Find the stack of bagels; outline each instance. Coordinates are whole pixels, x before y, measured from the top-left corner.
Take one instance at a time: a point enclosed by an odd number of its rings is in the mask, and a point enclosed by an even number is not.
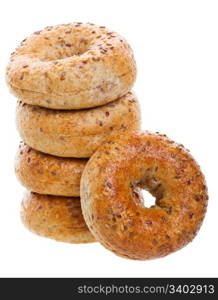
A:
[[[104,27],[91,24],[74,23],[49,27],[41,31],[36,32],[23,41],[12,55],[7,70],[7,82],[12,92],[18,99],[16,114],[17,127],[22,140],[16,158],[16,173],[20,182],[28,189],[21,204],[21,217],[27,228],[39,235],[70,243],[85,243],[97,240],[106,248],[119,255],[126,258],[142,260],[162,257],[183,247],[195,237],[204,218],[208,199],[206,183],[199,166],[183,145],[175,143],[164,134],[145,132],[140,132],[140,111],[137,99],[131,91],[136,75],[136,66],[132,51],[127,42],[115,32],[110,31]],[[141,189],[149,191],[156,199],[155,205],[148,207],[144,205]]]
[[[18,99],[16,113],[16,122],[18,131],[22,139],[16,158],[15,168],[18,179],[30,191],[25,194],[22,204],[21,216],[24,223],[30,230],[40,235],[52,238],[63,242],[78,243],[93,242],[94,238],[88,229],[82,215],[80,203],[80,179],[88,159],[110,134],[139,129],[140,115],[139,106],[135,96],[131,91],[136,75],[136,66],[131,49],[125,40],[116,33],[108,30],[104,27],[91,24],[73,23],[49,27],[34,33],[29,38],[25,39],[12,55],[7,70],[7,80],[11,91]]]

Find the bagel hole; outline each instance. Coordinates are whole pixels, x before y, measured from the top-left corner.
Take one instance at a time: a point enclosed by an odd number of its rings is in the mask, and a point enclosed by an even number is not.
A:
[[[149,208],[156,205],[156,197],[152,195],[149,191],[145,190],[141,190],[141,191],[143,198],[143,207],[148,208]]]
[[[130,186],[132,190],[133,195],[133,199],[137,205],[147,208],[149,208],[159,204],[159,201],[164,197],[165,191],[164,187],[160,180],[155,176],[152,174],[146,174],[146,175],[142,177],[140,181],[137,181],[130,184]],[[139,194],[137,202],[135,196],[137,192]]]
[[[138,205],[142,207],[149,208],[156,205],[156,199],[155,195],[153,195],[148,191],[139,187],[135,186],[131,186],[133,198],[134,202]]]

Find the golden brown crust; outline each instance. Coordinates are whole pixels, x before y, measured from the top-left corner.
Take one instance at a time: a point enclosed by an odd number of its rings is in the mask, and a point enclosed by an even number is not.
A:
[[[110,140],[100,147],[91,158],[86,166],[81,179],[81,202],[83,214],[87,224],[93,234],[104,246],[117,254],[128,258],[142,260],[156,258],[164,256],[183,247],[194,238],[200,227],[205,214],[208,198],[205,180],[198,164],[183,146],[175,143],[163,135],[146,132],[141,134],[118,136]],[[134,187],[139,187],[149,190],[156,198],[156,205],[149,208],[142,207],[133,200]]]
[[[30,192],[26,192],[21,205],[21,218],[24,224],[29,230],[38,235],[64,242],[69,243],[85,243],[94,242],[95,240],[86,225],[82,215],[80,202],[80,198],[51,196],[43,195]]]
[[[11,56],[11,59],[7,69],[6,78],[9,86],[12,92],[25,103],[56,109],[75,109],[92,107],[102,105],[110,102],[124,95],[132,88],[136,75],[136,66],[132,51],[125,39],[121,37],[116,33],[109,30],[104,27],[91,24],[74,23],[48,27],[41,31],[33,34],[22,42],[21,44]]]
[[[15,171],[17,176],[19,180],[27,189],[40,194],[46,194],[60,196],[71,196],[75,197],[80,195],[80,181],[83,170],[87,162],[87,159],[66,158],[62,158],[45,154],[31,148],[27,145],[21,142],[16,156],[15,165]]]
[[[139,129],[140,123],[140,110],[138,102],[134,94],[130,92],[124,96],[117,100],[109,104],[97,108],[74,111],[52,110],[26,104],[22,102],[18,102],[17,109],[17,128],[24,142],[36,150],[53,155],[65,157],[90,157],[93,153],[111,133],[135,130]]]

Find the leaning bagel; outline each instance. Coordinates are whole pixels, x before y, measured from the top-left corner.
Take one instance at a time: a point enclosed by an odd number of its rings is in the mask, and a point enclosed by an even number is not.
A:
[[[116,33],[109,30],[102,26],[97,26],[93,24],[72,23],[50,27],[46,27],[44,30],[36,32],[22,42],[21,44],[12,55],[7,70],[6,78],[11,91],[20,99],[26,103],[54,109],[74,109],[87,108],[102,105],[110,102],[126,94],[131,88],[135,80],[136,74],[136,67],[135,62],[131,48],[125,40]]]
[[[81,210],[80,202],[80,198],[67,197],[49,196],[37,194],[36,193],[26,192],[21,205],[21,218],[24,224],[29,230],[38,235],[53,239],[59,241],[70,243],[86,243],[93,242],[96,241],[88,229],[83,218]]]
[[[22,102],[18,102],[17,109],[17,127],[23,141],[31,147],[39,151],[50,154],[63,157],[90,157],[100,144],[112,133],[135,130],[139,129],[140,123],[140,111],[138,102],[132,93],[128,93],[120,99],[106,105],[96,108],[77,111],[68,111],[52,110],[26,104]]]
[[[86,166],[81,179],[81,202],[84,218],[93,235],[107,248],[119,255],[128,258],[142,260],[162,257],[181,248],[193,239],[199,229],[205,214],[208,197],[204,177],[198,164],[183,146],[175,143],[165,136],[159,134],[144,133],[140,134],[119,136],[110,140],[100,147],[91,158]],[[135,187],[148,190],[156,199],[156,204],[149,209],[134,201],[133,194]]]
[[[45,154],[31,148],[25,144],[21,143],[18,150],[16,157],[15,164],[15,171],[17,176],[19,180],[27,189],[40,194],[45,194],[61,196],[71,196],[75,197],[80,195],[80,183],[81,175],[85,166],[87,162],[87,159],[66,158],[62,158]]]

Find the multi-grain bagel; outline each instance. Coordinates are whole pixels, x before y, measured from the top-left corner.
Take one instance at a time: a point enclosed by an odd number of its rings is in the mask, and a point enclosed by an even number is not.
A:
[[[45,154],[31,148],[27,145],[21,142],[16,156],[15,165],[15,171],[17,176],[19,180],[27,189],[40,194],[45,194],[61,196],[71,196],[75,197],[80,195],[80,181],[83,170],[87,161],[86,159],[70,158],[62,158]]]
[[[60,241],[70,243],[85,243],[94,242],[95,240],[93,236],[88,229],[86,225],[82,215],[80,202],[80,198],[67,197],[63,197],[43,195],[38,194],[30,192],[26,192],[21,204],[21,218],[24,224],[29,230],[38,235],[46,237]]]
[[[26,104],[22,102],[18,102],[17,109],[17,128],[24,142],[36,150],[53,155],[65,157],[90,157],[97,148],[105,139],[109,134],[126,131],[137,130],[140,124],[140,110],[138,102],[133,94],[129,92],[124,96],[113,102],[103,106],[91,109],[86,109],[77,111],[53,110]]]
[[[205,180],[198,164],[183,146],[175,143],[163,135],[146,133],[118,136],[108,141],[97,150],[86,165],[81,180],[81,202],[84,218],[93,235],[107,248],[119,255],[128,258],[142,260],[161,257],[179,249],[184,246],[193,239],[199,229],[205,214],[208,198]],[[156,198],[156,205],[147,208],[135,202],[133,197],[135,186],[147,190]]]
[[[135,80],[136,74],[136,66],[132,51],[130,47],[124,38],[102,26],[97,26],[93,24],[72,23],[50,27],[46,27],[44,30],[36,32],[22,42],[12,55],[7,70],[6,78],[11,91],[20,99],[26,103],[54,109],[76,109],[92,107],[102,105],[110,102],[127,93],[131,88]]]

